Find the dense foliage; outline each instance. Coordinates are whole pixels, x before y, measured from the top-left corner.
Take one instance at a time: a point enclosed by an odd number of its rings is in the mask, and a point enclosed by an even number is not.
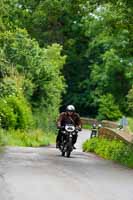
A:
[[[83,145],[83,150],[87,152],[94,152],[104,158],[107,159],[116,161],[129,167],[133,168],[133,145],[128,145],[121,141],[115,140],[111,141],[107,139],[95,138],[90,139],[92,140],[87,140]]]
[[[78,110],[83,114],[96,116],[98,112],[100,103],[99,100],[100,97],[109,93],[113,95],[116,106],[119,106],[121,112],[128,113],[127,108],[126,97],[133,83],[133,65],[132,52],[133,54],[132,41],[133,22],[132,9],[133,4],[132,1],[126,0],[127,1],[121,0],[117,1],[111,0],[96,1],[88,0],[76,0],[72,1],[60,0],[49,1],[51,0],[38,1],[34,0],[29,1],[21,0],[13,0],[14,4],[10,2],[12,7],[9,11],[7,18],[11,18],[13,15],[12,23],[10,23],[10,27],[18,26],[26,28],[29,34],[38,41],[41,47],[45,47],[50,44],[56,42],[63,45],[63,53],[68,56],[63,71],[68,86],[66,96],[63,95],[63,105],[70,103],[75,104]]]
[[[49,112],[53,113],[51,120],[54,120],[57,114],[60,103],[61,97],[61,93],[64,87],[64,80],[62,75],[61,77],[60,71],[65,61],[65,57],[60,55],[61,50],[61,46],[57,44],[53,44],[53,45],[46,48],[40,48],[37,42],[29,37],[26,31],[21,29],[17,29],[16,31],[5,31],[0,34],[0,46],[2,54],[4,58],[1,63],[1,76],[0,87],[1,95],[0,93],[1,109],[0,108],[1,116],[1,128],[27,128],[27,124],[32,127],[32,123],[28,123],[33,120],[29,120],[29,115],[31,115],[30,106],[33,112],[36,109],[47,111],[46,116]],[[28,103],[26,108],[26,101],[30,102]],[[52,106],[52,109],[47,109]],[[8,64],[4,65],[4,62]]]
[[[83,115],[97,116],[101,119],[105,118],[115,120],[120,117],[122,113],[131,115],[133,102],[132,94],[133,76],[133,57],[132,59],[133,50],[132,43],[133,37],[132,33],[133,29],[132,1],[126,0],[118,0],[117,2],[113,0],[73,0],[69,1],[63,0],[46,0],[42,1],[38,0],[1,0],[0,3],[0,103],[0,119],[1,128],[6,128],[23,129],[33,127],[42,127],[48,129],[53,128],[60,106],[64,107],[68,103],[74,104],[79,112]]]
[[[132,117],[128,117],[128,128],[130,133],[133,134],[133,118]]]
[[[133,85],[132,87],[129,91],[127,97],[128,108],[127,108],[130,116],[133,116]]]
[[[116,120],[122,116],[121,112],[120,112],[119,108],[115,103],[113,96],[110,94],[106,94],[108,95],[104,95],[100,97],[99,103],[99,107],[98,114],[99,112],[98,119],[101,120],[105,119],[110,120]]]
[[[23,129],[27,129],[33,126],[33,122],[32,115],[30,107],[24,98],[20,96],[19,97],[13,96],[9,96],[11,97],[1,98],[0,99],[0,127],[6,129],[12,128],[16,129],[18,128]]]

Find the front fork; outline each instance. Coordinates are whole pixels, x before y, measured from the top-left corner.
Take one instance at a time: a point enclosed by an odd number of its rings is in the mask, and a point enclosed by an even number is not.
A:
[[[70,152],[71,151],[73,150],[73,138],[72,134],[70,134],[68,139],[67,148]]]

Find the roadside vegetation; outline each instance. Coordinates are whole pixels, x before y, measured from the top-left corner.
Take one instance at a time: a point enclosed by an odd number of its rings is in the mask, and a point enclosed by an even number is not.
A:
[[[129,117],[128,120],[129,131],[133,134],[133,118]]]
[[[85,129],[89,129],[89,131],[92,127],[92,125],[88,124],[83,124],[83,127],[81,128]]]
[[[86,141],[83,145],[83,151],[87,152],[91,152],[95,153],[103,158],[110,160],[114,160],[115,161],[131,168],[133,168],[133,144],[129,145],[128,145],[121,141],[117,140],[112,140],[112,141],[107,139],[101,138],[93,138],[91,139]]]
[[[41,130],[28,130],[30,131],[15,130],[17,131],[11,130],[6,131],[2,129],[0,131],[0,145],[3,146],[7,145],[8,146],[24,146],[33,147],[46,146],[54,142],[55,138],[55,134],[51,133],[45,133]]]
[[[93,117],[99,120],[118,120],[122,115],[132,117],[133,109],[133,63],[132,54],[133,50],[132,43],[132,24],[133,20],[132,9],[132,1],[118,0],[120,1],[111,0],[107,1],[91,0],[77,0],[73,1],[59,0],[48,0],[42,1],[32,0],[28,1],[14,0],[1,0],[0,3],[0,130],[10,135],[10,131],[16,134],[20,132],[28,134],[31,137],[30,133],[38,134],[38,130],[45,136],[50,133],[56,133],[55,122],[60,109],[62,110],[67,104],[74,104],[80,115]]]
[[[61,46],[53,43],[53,45],[46,48],[40,48],[37,42],[29,37],[28,33],[24,30],[17,29],[15,32],[6,31],[0,34],[1,61],[0,64],[0,124],[1,136],[2,140],[1,143],[8,145],[33,146],[46,145],[50,143],[51,138],[50,133],[55,133],[56,130],[54,126],[60,104],[61,98],[61,94],[65,86],[63,77],[60,75],[60,71],[65,61],[65,57],[60,55],[61,53]]]

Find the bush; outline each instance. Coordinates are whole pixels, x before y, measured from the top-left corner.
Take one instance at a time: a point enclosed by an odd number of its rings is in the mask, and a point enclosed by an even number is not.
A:
[[[10,96],[12,97],[3,98],[5,99],[0,99],[0,124],[1,128],[10,129],[8,128],[13,128],[17,129],[18,128],[23,129],[31,127],[33,124],[32,113],[29,106],[24,98],[22,97]]]
[[[0,48],[4,50],[0,54],[8,64],[5,70],[3,72],[3,62],[0,62],[0,70],[1,76],[3,80],[1,80],[0,89],[2,98],[11,95],[18,96],[23,93],[28,102],[31,104],[33,110],[38,109],[45,109],[45,118],[41,121],[45,120],[45,124],[49,129],[49,124],[55,120],[55,112],[57,118],[57,112],[60,106],[62,93],[65,89],[65,81],[62,72],[63,65],[65,64],[66,56],[62,56],[62,47],[58,44],[52,44],[51,46],[47,46],[47,48],[40,48],[38,42],[33,39],[32,40],[26,30],[21,29],[17,29],[14,31],[5,31],[4,33],[0,33]],[[13,104],[13,114],[16,109],[17,113],[21,113],[20,118],[19,118],[17,114],[17,123],[16,128],[27,128],[27,120],[25,120],[28,115],[26,111],[23,118],[23,111],[28,108],[22,106],[22,108],[20,104],[26,105],[24,103],[14,99],[17,103],[16,107],[14,102],[11,103],[11,108]],[[14,75],[17,76],[14,82]],[[11,73],[7,73],[8,70]],[[15,87],[19,85],[19,88]],[[22,118],[22,124],[20,120]],[[38,121],[41,119],[39,117]]]
[[[83,150],[87,152],[94,152],[94,151],[96,148],[98,144],[98,138],[93,138],[90,140],[88,140],[84,142],[83,146]]]
[[[132,133],[133,135],[133,118],[129,117],[128,118],[128,125],[130,133]]]
[[[83,145],[83,150],[87,152],[93,152],[97,154],[106,159],[117,161],[122,164],[127,166],[133,168],[133,145],[128,145],[121,141],[117,140],[113,140],[111,141],[107,139],[103,138],[93,138],[91,139],[86,141]]]
[[[1,98],[12,95],[16,95],[17,93],[16,83],[12,77],[8,77],[4,78],[1,82],[0,80],[0,98]]]
[[[0,47],[3,51],[5,58],[8,62],[12,64],[19,75],[24,76],[23,89],[26,96],[32,105],[32,106],[37,108],[42,106],[47,108],[48,105],[53,106],[60,106],[61,99],[61,95],[65,88],[65,84],[63,76],[61,75],[61,71],[65,62],[66,57],[61,55],[62,50],[62,46],[58,44],[53,44],[45,48],[40,48],[38,42],[33,39],[31,39],[26,30],[21,29],[17,29],[13,32],[9,31],[5,31],[4,33],[0,33]]]
[[[118,105],[116,105],[113,97],[111,94],[109,94],[101,96],[100,101],[98,113],[98,119],[101,120],[106,119],[111,120],[115,120],[119,119],[122,115],[119,109]]]
[[[36,109],[35,108],[33,113],[35,124],[36,122],[36,128],[39,128],[46,131],[47,132],[53,132],[55,133],[57,128],[56,127],[56,123],[58,112],[57,108],[55,107],[48,106],[50,107],[48,108]]]
[[[129,91],[127,97],[128,111],[129,115],[132,116],[133,116],[133,85],[132,87]]]
[[[13,129],[6,131],[2,129],[0,129],[0,145],[20,146],[36,147],[49,145],[51,141],[55,141],[54,135],[52,134],[46,134],[41,130],[40,129],[27,131],[21,130],[13,130]]]
[[[13,112],[16,116],[16,124],[14,128],[25,129],[29,128],[33,126],[33,122],[32,113],[30,107],[30,106],[27,102],[22,96],[18,97],[13,96],[7,99],[7,101],[8,105],[12,108]]]
[[[16,126],[16,122],[17,120],[16,115],[13,111],[13,110],[8,104],[6,100],[7,99],[0,99],[0,124],[1,128],[6,128],[4,129],[13,128]]]

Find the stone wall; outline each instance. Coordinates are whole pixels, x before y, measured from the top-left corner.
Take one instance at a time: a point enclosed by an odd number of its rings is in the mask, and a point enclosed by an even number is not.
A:
[[[118,127],[118,124],[114,122],[105,120],[101,121],[101,122],[95,119],[91,118],[87,118],[81,117],[82,124],[90,124],[90,125],[94,124],[99,125],[97,124],[102,124],[103,127],[116,128]]]
[[[127,143],[132,143],[133,141],[133,135],[132,135],[125,129],[123,129],[119,130],[118,128],[118,124],[114,122],[110,121],[104,120],[101,122],[100,122],[95,119],[89,118],[85,118],[81,117],[82,124],[89,124],[91,125],[95,123],[97,126],[100,123],[103,127],[99,129],[99,137],[104,137],[110,139],[118,139],[123,141]]]
[[[100,128],[99,131],[99,137],[102,137],[110,139],[118,139],[123,141],[127,143],[132,143],[133,141],[133,135],[130,134],[123,130],[113,130],[109,128]]]
[[[98,122],[98,120],[90,118],[87,118],[81,117],[82,124],[90,124],[88,125],[97,124],[97,125],[101,122]]]
[[[104,120],[102,122],[103,127],[114,128],[118,128],[118,123],[110,121]]]

